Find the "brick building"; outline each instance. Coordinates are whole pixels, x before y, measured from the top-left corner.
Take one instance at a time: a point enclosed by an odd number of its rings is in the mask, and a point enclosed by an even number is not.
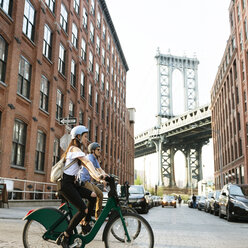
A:
[[[211,91],[212,119],[212,123],[214,150],[215,182],[217,188],[221,188],[221,186],[229,182],[244,183],[248,184],[248,163],[247,158],[248,154],[247,143],[248,117],[247,113],[248,71],[248,28],[247,24],[248,10],[247,1],[243,0],[231,1],[229,9],[230,25],[231,33],[221,62],[217,74],[214,84]]]
[[[100,142],[102,149],[102,160],[101,164],[105,171],[119,176],[121,183],[127,180],[132,183],[134,179],[134,135],[133,122],[129,117],[129,111],[126,107],[126,74],[128,70],[128,66],[106,4],[104,0],[71,0],[25,0],[21,1],[3,0],[0,3],[0,176],[7,178],[25,179],[43,182],[48,182],[52,165],[57,161],[62,152],[59,146],[60,139],[65,132],[65,126],[60,124],[60,119],[66,117],[77,117],[77,123],[89,127],[89,140]]]

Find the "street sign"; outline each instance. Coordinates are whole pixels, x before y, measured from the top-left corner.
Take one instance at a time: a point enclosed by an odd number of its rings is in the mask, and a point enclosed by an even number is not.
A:
[[[70,125],[78,123],[77,122],[77,118],[75,117],[66,117],[68,118],[64,118],[60,119],[60,123],[64,125]]]

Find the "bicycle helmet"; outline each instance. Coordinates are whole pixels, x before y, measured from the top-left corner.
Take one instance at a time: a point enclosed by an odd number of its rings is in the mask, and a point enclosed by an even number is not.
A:
[[[79,125],[75,127],[71,130],[70,135],[71,133],[71,138],[74,139],[75,139],[77,135],[82,135],[83,133],[87,133],[88,131],[88,129],[86,127],[82,125]]]
[[[95,142],[91,143],[88,147],[88,152],[91,153],[93,152],[91,151],[93,151],[100,147],[100,145],[98,143]]]

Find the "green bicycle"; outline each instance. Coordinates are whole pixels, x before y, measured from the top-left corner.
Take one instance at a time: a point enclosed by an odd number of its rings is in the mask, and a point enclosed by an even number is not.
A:
[[[91,230],[88,234],[84,236],[78,233],[76,228],[70,238],[70,247],[84,248],[89,243],[93,241],[99,230],[104,223],[105,219],[110,215],[109,219],[103,231],[102,238],[106,248],[138,247],[150,248],[154,248],[154,237],[152,229],[148,222],[141,216],[137,214],[128,212],[122,212],[117,195],[115,182],[113,177],[109,177],[108,180],[110,187],[109,197],[106,205],[100,216]],[[23,219],[28,221],[25,224],[23,232],[23,243],[25,248],[53,247],[57,247],[55,241],[58,237],[67,227],[69,222],[73,215],[70,206],[68,206],[68,211],[61,211],[55,208],[40,208],[30,211]]]

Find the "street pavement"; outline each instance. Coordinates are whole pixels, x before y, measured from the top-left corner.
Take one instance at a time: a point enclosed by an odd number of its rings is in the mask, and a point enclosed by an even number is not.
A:
[[[189,209],[186,205],[182,205],[182,207],[174,208],[162,208],[160,207],[152,208],[147,215],[141,215],[147,219],[153,229],[155,240],[154,248],[248,248],[248,222],[241,221],[229,222],[220,218],[195,209]],[[0,248],[23,247],[22,242],[22,232],[24,224],[22,217],[32,208],[21,207],[23,208],[0,209]],[[93,242],[86,246],[88,248],[104,248],[104,245],[101,239],[103,229],[102,227]]]

